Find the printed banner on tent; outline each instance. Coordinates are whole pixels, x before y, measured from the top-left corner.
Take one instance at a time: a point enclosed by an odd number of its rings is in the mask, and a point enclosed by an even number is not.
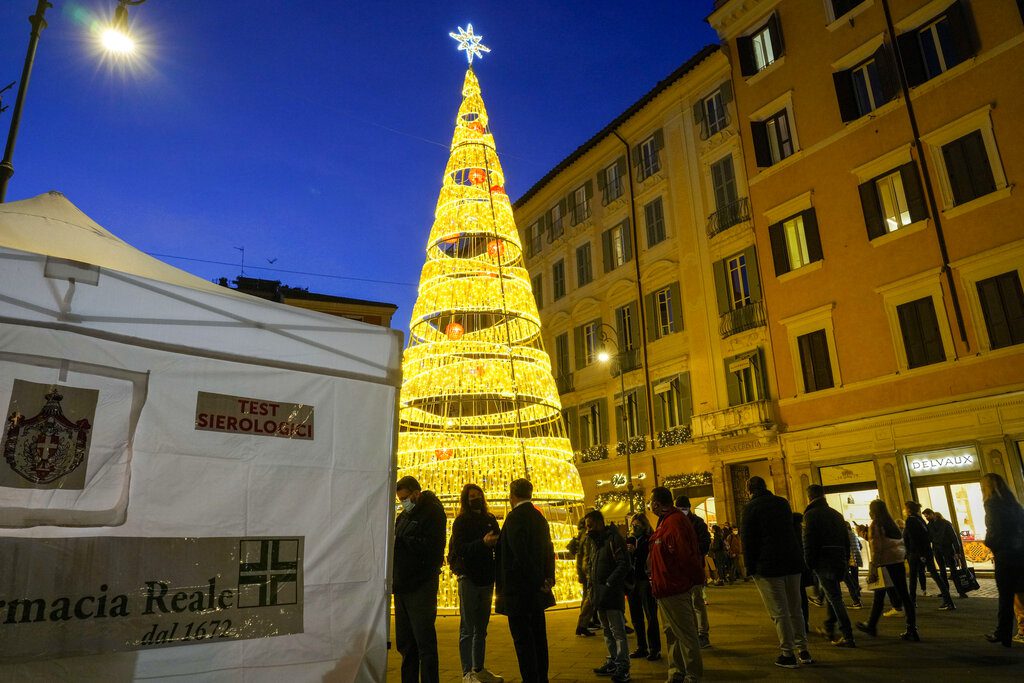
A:
[[[6,467],[0,467],[0,486],[24,488],[84,489],[88,463],[88,455],[99,392],[93,389],[43,384],[15,378],[13,385],[2,444],[2,451]]]
[[[195,422],[195,430],[248,434],[308,440],[314,439],[314,407],[310,405],[265,400],[199,391],[197,395]]]
[[[304,537],[153,538],[86,537],[82,538],[0,538],[0,662],[126,651],[187,644],[212,643],[303,633],[303,565]]]

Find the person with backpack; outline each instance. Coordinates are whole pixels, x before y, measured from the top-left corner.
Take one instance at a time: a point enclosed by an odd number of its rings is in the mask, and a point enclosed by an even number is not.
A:
[[[630,662],[628,642],[625,627],[625,596],[631,573],[630,558],[624,540],[613,527],[606,526],[602,512],[592,509],[584,516],[589,540],[592,544],[587,569],[587,575],[590,598],[602,627],[608,655],[604,664],[593,671],[599,675],[610,675],[613,683],[627,683],[630,679]]]
[[[707,525],[704,519],[692,512],[690,499],[686,496],[678,496],[675,500],[675,505],[691,523],[696,534],[698,549],[704,564],[711,547],[711,536]],[[706,649],[711,647],[709,635],[709,622],[703,582],[697,589],[691,592],[697,623],[698,636],[701,648]]]
[[[657,604],[652,594],[648,571],[649,542],[653,531],[645,513],[639,511],[631,519],[631,536],[627,538],[627,547],[631,551],[634,585],[628,594],[630,617],[635,629],[637,644],[636,650],[629,655],[634,659],[644,657],[650,661],[658,661],[661,657],[661,648],[660,627],[657,610]]]

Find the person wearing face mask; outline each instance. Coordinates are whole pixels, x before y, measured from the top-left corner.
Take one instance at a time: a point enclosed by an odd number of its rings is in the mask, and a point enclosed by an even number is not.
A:
[[[631,620],[635,627],[637,647],[629,656],[634,659],[644,657],[653,662],[661,658],[660,628],[657,611],[657,604],[652,594],[648,572],[649,541],[653,530],[644,512],[634,514],[631,520],[631,535],[627,540],[627,546],[630,550],[633,569],[634,585],[627,595]]]
[[[460,611],[460,628],[459,649],[465,683],[503,683],[503,678],[492,673],[484,667],[487,630],[494,590],[495,568],[493,545],[485,540],[489,534],[496,537],[500,530],[495,516],[489,512],[483,491],[477,484],[469,483],[464,486],[460,495],[461,509],[453,523],[447,559],[451,571],[457,576]]]
[[[689,497],[682,495],[675,499],[675,505],[690,522],[695,532],[699,551],[701,555],[702,563],[706,565],[706,559],[710,550],[711,536],[706,521],[693,511]],[[709,632],[710,628],[705,591],[705,582],[698,589],[692,592],[699,639],[701,648],[706,649],[711,647]]]
[[[704,673],[694,609],[693,592],[701,589],[704,581],[703,561],[693,524],[673,504],[671,492],[666,487],[656,487],[651,491],[650,510],[659,517],[658,525],[650,539],[650,548],[648,558],[652,593],[657,601],[660,619],[663,626],[669,658],[669,681],[697,682]]]
[[[439,681],[439,665],[435,624],[440,570],[443,562],[446,533],[446,514],[441,503],[431,491],[423,491],[419,482],[409,475],[398,480],[396,487],[397,498],[403,509],[396,520],[392,586],[394,595],[396,648],[402,656],[401,683],[435,683]]]

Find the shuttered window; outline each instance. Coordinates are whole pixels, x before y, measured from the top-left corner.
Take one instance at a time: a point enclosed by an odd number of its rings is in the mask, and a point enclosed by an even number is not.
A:
[[[1018,344],[1024,343],[1024,296],[1018,271],[1011,271],[997,276],[978,281],[977,288],[991,348],[996,349]]]
[[[754,146],[756,163],[760,167],[769,167],[792,155],[795,150],[792,134],[792,125],[788,109],[783,109],[764,120],[751,122],[752,141]]]
[[[797,342],[801,365],[805,392],[812,392],[833,387],[834,384],[827,339],[826,330],[818,330],[797,337]]]
[[[942,13],[916,29],[907,31],[896,38],[908,83],[912,88],[950,69],[976,54],[977,48],[973,39],[974,26],[963,0],[956,0]]]
[[[602,233],[602,245],[604,269],[605,274],[615,269],[632,259],[632,238],[629,225],[629,219],[626,219]]]
[[[572,371],[570,362],[568,332],[557,335],[555,338],[556,377],[567,377]]]
[[[823,257],[815,210],[812,208],[769,226],[769,232],[776,275],[778,276],[819,260]]]
[[[663,133],[660,128],[633,149],[633,162],[637,170],[637,178],[642,181],[661,170],[660,152],[664,145]]]
[[[598,187],[602,194],[602,204],[606,205],[610,202],[619,198],[624,193],[624,181],[626,173],[626,162],[625,157],[619,157],[615,162],[602,170],[598,175]]]
[[[981,130],[976,130],[942,146],[942,153],[949,179],[955,205],[959,205],[994,191],[995,182]]]
[[[531,278],[531,285],[536,305],[538,310],[542,309],[543,303],[543,279],[541,274],[537,274]]]
[[[566,295],[565,272],[564,260],[559,260],[552,266],[553,294],[553,300],[558,300]]]
[[[768,67],[781,57],[784,53],[781,27],[778,15],[773,13],[765,23],[747,35],[737,38],[737,50],[739,57],[742,75],[751,76]]]
[[[593,273],[590,241],[576,248],[577,282],[577,286],[581,287],[591,282],[593,278]]]
[[[883,44],[871,57],[850,69],[834,73],[833,79],[840,111],[841,119],[845,122],[856,120],[895,98],[899,87],[893,59],[889,47]]]
[[[912,161],[893,170],[888,171],[860,185],[859,190],[862,208],[869,237],[871,239],[887,234],[907,225],[927,218],[927,208],[916,164]]]
[[[645,222],[648,248],[655,246],[664,240],[666,235],[664,215],[662,198],[658,197],[644,206]]]
[[[931,296],[896,306],[909,369],[941,362],[946,358],[933,302]]]

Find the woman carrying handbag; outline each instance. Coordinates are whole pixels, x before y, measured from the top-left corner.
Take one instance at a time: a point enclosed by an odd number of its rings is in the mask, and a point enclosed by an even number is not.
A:
[[[872,521],[869,528],[868,537],[871,553],[871,561],[868,571],[868,581],[867,588],[873,591],[873,597],[871,613],[867,623],[859,622],[855,625],[859,630],[873,637],[877,635],[877,625],[883,611],[886,589],[891,588],[899,596],[905,614],[907,630],[899,636],[902,640],[919,642],[920,638],[916,625],[916,612],[914,604],[909,595],[905,564],[906,552],[901,533],[883,501],[876,499],[870,503],[869,512]]]
[[[986,536],[984,542],[993,553],[995,562],[995,580],[998,592],[997,626],[994,632],[985,636],[988,641],[1010,647],[1013,636],[1014,596],[1024,593],[1024,511],[1002,477],[994,473],[985,473],[980,480],[985,512]]]

